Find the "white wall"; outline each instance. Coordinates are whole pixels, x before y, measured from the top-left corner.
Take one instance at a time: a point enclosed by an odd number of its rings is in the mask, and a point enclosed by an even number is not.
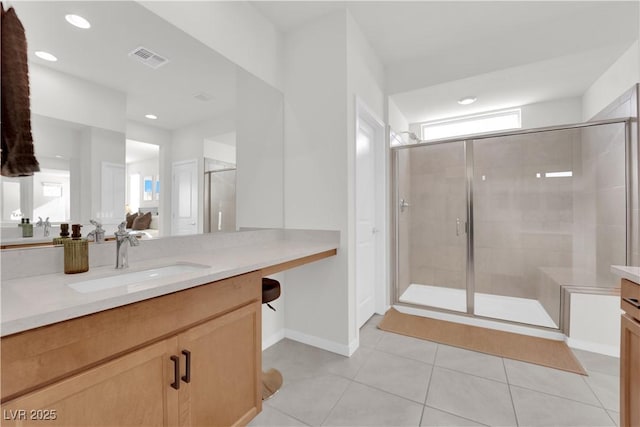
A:
[[[282,36],[272,23],[246,1],[224,1],[190,2],[187,8],[181,1],[139,1],[140,4],[202,42],[241,67],[282,91]]]
[[[344,12],[336,12],[289,32],[285,38],[284,79],[285,107],[285,158],[284,162],[285,192],[285,228],[341,230],[341,241],[337,256],[285,272],[287,291],[285,295],[285,316],[286,334],[292,338],[344,354],[349,354],[350,334],[349,311],[350,307],[347,257],[348,205],[347,178],[348,169],[347,130],[346,18]]]
[[[219,149],[232,149],[233,156],[227,159],[216,157],[220,160],[236,163],[236,227],[282,228],[284,224],[284,102],[282,93],[262,81],[244,70],[238,70],[236,82],[237,93],[235,147],[218,143]],[[281,297],[271,304],[276,308],[275,312],[263,306],[262,315],[263,347],[273,344],[284,336],[285,314],[285,300],[288,288],[283,273],[272,278],[281,281]]]
[[[35,64],[30,64],[29,73],[30,80],[31,108],[32,113],[80,124],[121,132],[125,130],[126,95],[121,92],[63,73]]]
[[[281,93],[244,70],[239,70],[237,77],[236,138],[236,158],[237,162],[236,183],[236,223],[238,227],[258,227],[267,228],[283,226],[284,207],[283,172],[284,139],[283,130],[283,98]]]
[[[354,256],[354,183],[356,96],[378,117],[384,117],[386,107],[383,86],[384,68],[347,11],[337,11],[287,33],[285,43],[285,227],[340,230],[341,241],[337,256],[286,272],[286,309],[285,324],[287,337],[349,356],[357,347],[355,287]]]
[[[582,117],[584,121],[588,121],[615,100],[619,96],[628,90],[635,84],[640,82],[640,43],[637,41],[629,47],[627,51],[599,77],[583,95],[583,108]]]
[[[210,139],[205,139],[204,144],[204,154],[205,158],[213,159],[236,165],[236,132],[230,132],[225,134],[216,136]]]
[[[572,97],[525,105],[521,107],[521,120],[522,128],[525,129],[568,124],[580,123],[582,120],[582,101],[580,97]]]
[[[95,219],[104,223],[117,223],[125,219],[125,198],[124,187],[122,193],[115,196],[116,198],[121,200],[120,207],[118,212],[111,212],[105,211],[106,207],[102,206],[102,195],[103,191],[102,178],[102,163],[106,162],[121,165],[124,173],[125,163],[125,159],[126,141],[124,133],[94,127],[88,132],[90,139],[90,160],[89,164],[91,169],[91,214],[89,218],[84,217],[79,219],[82,223],[88,223],[90,219]]]
[[[570,321],[570,328],[568,344],[572,347],[619,357],[620,341],[620,316],[622,312],[620,308],[620,297],[613,295],[599,295],[572,293],[571,298]]]
[[[348,222],[348,244],[349,324],[349,343],[353,349],[357,344],[358,331],[357,318],[356,273],[356,219],[355,188],[356,144],[357,132],[356,128],[357,102],[361,103],[360,108],[366,108],[372,116],[382,122],[386,111],[384,85],[384,66],[348,10],[346,14],[347,46],[347,148]],[[377,299],[383,299],[385,303],[376,303],[376,310],[383,315],[389,286],[388,278],[387,239],[386,196],[386,168],[388,156],[387,138],[382,137],[381,146],[374,146],[376,182],[371,183],[375,188],[375,209],[378,215],[375,219],[375,227],[382,231],[375,236],[376,248],[376,257],[374,277],[379,281],[374,284]],[[383,135],[387,133],[385,128]]]
[[[140,208],[159,207],[159,200],[149,200],[145,201],[143,197],[144,187],[143,189],[144,182],[144,178],[150,176],[154,178],[153,184],[155,187],[155,179],[159,174],[159,158],[154,158],[136,162],[127,163],[126,167],[127,181],[127,189],[129,189],[129,176],[133,174],[140,174],[140,185],[139,193]]]
[[[70,210],[66,219],[81,219],[81,215],[80,170],[80,147],[82,134],[80,126],[38,115],[32,113],[32,130],[34,141],[34,148],[35,154],[43,167],[53,161],[62,161],[66,163],[66,167],[60,167],[70,171],[70,188],[68,189],[70,198]],[[62,159],[55,157],[62,155]]]
[[[389,96],[388,101],[388,119],[389,125],[394,132],[398,133],[409,130],[409,123],[403,114],[399,109],[393,100]]]

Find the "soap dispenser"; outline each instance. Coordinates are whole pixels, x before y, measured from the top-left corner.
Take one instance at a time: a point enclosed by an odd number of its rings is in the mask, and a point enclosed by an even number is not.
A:
[[[60,226],[60,236],[53,239],[53,244],[56,245],[63,245],[66,240],[70,239],[69,234],[69,224],[65,223],[61,223]]]
[[[34,225],[29,222],[29,218],[26,218],[25,222],[22,225],[22,237],[24,238],[29,237],[33,237],[33,226]]]
[[[88,260],[88,240],[82,238],[80,228],[83,226],[79,224],[73,224],[71,239],[66,239],[64,242],[64,274],[74,274],[88,271],[89,267]]]

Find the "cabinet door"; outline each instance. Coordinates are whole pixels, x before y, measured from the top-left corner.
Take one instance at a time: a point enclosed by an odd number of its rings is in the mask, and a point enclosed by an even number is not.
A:
[[[640,384],[640,323],[630,317],[626,314],[622,315],[621,332],[621,420],[621,426],[625,427],[632,426],[640,426]]]
[[[177,338],[171,338],[143,348],[81,373],[10,401],[2,405],[2,426],[28,426],[33,425],[44,426],[158,426],[177,425],[178,392],[170,387],[175,373],[169,356],[175,353],[177,345]]]
[[[221,426],[244,425],[260,411],[262,403],[260,391],[261,373],[261,323],[260,302],[255,302],[188,330],[178,336],[180,353],[184,350],[190,352],[190,382],[181,384],[180,395],[180,424],[184,426]],[[187,356],[182,354],[182,360],[186,362]]]

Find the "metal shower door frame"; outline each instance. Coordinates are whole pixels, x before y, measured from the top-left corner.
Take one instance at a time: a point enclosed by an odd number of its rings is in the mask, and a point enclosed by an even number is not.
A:
[[[399,161],[398,152],[405,149],[458,142],[464,142],[464,155],[466,186],[466,209],[467,219],[465,227],[467,233],[466,268],[466,312],[452,312],[464,316],[475,316],[475,272],[474,239],[474,144],[484,139],[584,128],[612,124],[621,123],[625,124],[625,180],[626,192],[625,196],[626,230],[626,265],[631,261],[632,251],[632,240],[631,236],[632,228],[632,156],[633,152],[631,130],[632,117],[621,118],[595,121],[584,123],[510,131],[486,133],[459,137],[449,138],[391,147],[392,155],[392,186],[394,207],[392,211],[393,231],[392,242],[394,253],[392,258],[393,268],[392,304],[399,304],[399,232],[400,206],[401,202],[399,188]],[[417,306],[430,310],[450,313],[450,310],[431,306]],[[491,318],[496,321],[512,324],[520,323],[503,319]],[[548,327],[526,324],[530,327],[549,330]],[[640,147],[636,146],[638,158],[640,164]],[[561,331],[564,325],[559,325]]]

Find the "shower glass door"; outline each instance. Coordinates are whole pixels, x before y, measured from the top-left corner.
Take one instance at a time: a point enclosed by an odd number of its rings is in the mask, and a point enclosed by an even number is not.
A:
[[[621,123],[503,136],[473,141],[473,197],[474,315],[557,329],[561,326],[561,292],[563,286],[590,288],[614,288],[618,281],[610,271],[610,264],[625,264],[626,233],[625,174],[625,126]]]
[[[204,233],[223,232],[231,232],[236,231],[236,169],[227,169],[205,172],[204,217]]]
[[[394,147],[396,270],[396,302],[465,313],[475,316],[554,329],[566,329],[567,313],[562,311],[563,289],[586,293],[608,293],[619,284],[610,270],[610,265],[624,265],[631,259],[634,237],[628,231],[637,217],[632,211],[632,193],[628,185],[632,171],[627,162],[627,153],[632,151],[625,122],[612,122],[471,138],[465,141],[453,140]]]
[[[467,213],[467,186],[464,141],[444,144],[414,146],[395,150],[397,251],[396,264],[396,289],[399,302],[467,313],[468,304],[467,297],[467,237],[466,233]]]

